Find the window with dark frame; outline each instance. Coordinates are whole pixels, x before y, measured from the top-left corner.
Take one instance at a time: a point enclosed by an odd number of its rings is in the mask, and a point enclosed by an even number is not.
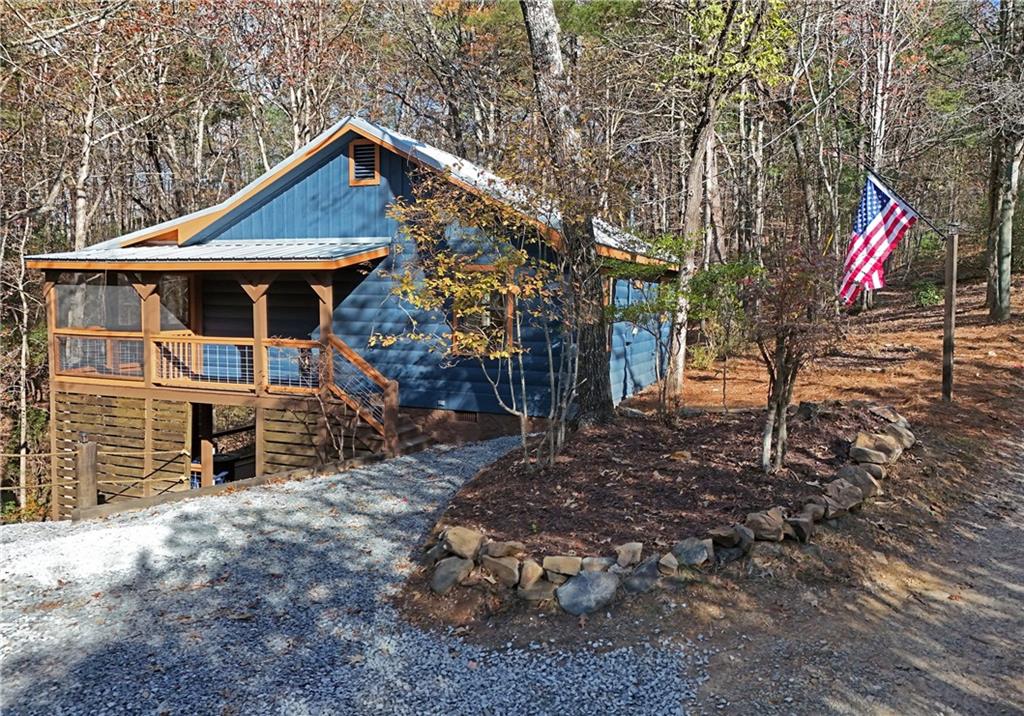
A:
[[[354,186],[380,185],[380,147],[376,144],[367,140],[353,140],[349,146],[349,185]]]

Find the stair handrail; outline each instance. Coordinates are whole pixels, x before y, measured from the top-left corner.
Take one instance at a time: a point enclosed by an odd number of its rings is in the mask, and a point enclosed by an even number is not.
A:
[[[335,383],[332,374],[330,381],[332,391],[352,407],[372,427],[383,436],[386,454],[393,456],[397,455],[399,450],[398,433],[398,406],[399,399],[398,382],[388,378],[340,338],[333,334],[328,337],[328,343],[332,350],[336,351],[382,389],[383,413],[383,420],[379,422],[364,413],[368,411],[354,397],[347,394]]]

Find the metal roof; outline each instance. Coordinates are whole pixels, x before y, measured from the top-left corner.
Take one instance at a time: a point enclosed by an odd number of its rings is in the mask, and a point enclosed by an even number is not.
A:
[[[83,262],[155,262],[178,261],[198,262],[329,261],[347,258],[369,251],[389,247],[391,237],[364,237],[360,238],[298,238],[242,240],[219,240],[183,246],[165,244],[128,247],[110,247],[108,242],[77,251],[27,256],[28,260]]]

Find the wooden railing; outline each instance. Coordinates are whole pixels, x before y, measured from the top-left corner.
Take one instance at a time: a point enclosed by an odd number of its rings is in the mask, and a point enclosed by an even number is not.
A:
[[[228,338],[174,334],[159,334],[153,339],[151,355],[155,363],[154,383],[183,387],[209,386],[227,389],[252,390],[255,384],[254,361],[254,341],[250,338]]]
[[[137,332],[115,331],[94,329],[84,330],[58,329],[53,333],[56,342],[54,371],[57,375],[71,377],[106,378],[136,380],[143,377],[144,345],[141,335]]]
[[[265,353],[266,385],[269,390],[289,392],[312,393],[318,391],[321,385],[326,362],[326,352],[322,343],[310,340],[270,338],[262,341]]]
[[[333,335],[327,340],[331,350],[329,390],[346,404],[383,437],[386,451],[393,455],[397,449],[398,395],[398,384],[385,376],[339,338]]]
[[[254,339],[199,336],[186,332],[162,332],[154,335],[147,350],[141,334],[132,332],[60,329],[54,333],[57,341],[55,374],[62,377],[109,378],[142,381],[144,377],[144,360],[153,360],[153,382],[159,385],[180,388],[237,390],[257,393],[261,391],[312,394],[324,389],[342,401],[364,422],[382,436],[387,452],[397,450],[398,384],[385,376],[337,336],[329,336],[326,343],[312,340],[269,338],[262,340],[264,374],[261,385],[257,385]]]

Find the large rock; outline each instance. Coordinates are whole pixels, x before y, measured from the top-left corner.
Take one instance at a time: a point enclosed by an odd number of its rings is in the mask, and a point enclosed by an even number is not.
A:
[[[909,423],[905,418],[892,408],[888,406],[880,406],[874,405],[869,408],[869,412],[893,424],[909,429]]]
[[[588,614],[607,606],[614,598],[619,585],[619,576],[606,572],[581,572],[556,590],[556,595],[559,605],[567,612],[574,615]]]
[[[654,588],[659,582],[661,575],[659,569],[660,556],[654,555],[643,562],[624,580],[623,585],[627,591],[637,593],[647,592]]]
[[[887,471],[884,465],[872,463],[864,462],[857,465],[859,467],[867,472],[874,478],[879,481],[884,480],[887,475]]]
[[[474,566],[473,560],[453,556],[440,560],[436,565],[431,580],[431,588],[435,593],[444,595],[456,585],[468,577]]]
[[[519,586],[524,589],[528,589],[535,585],[544,575],[544,570],[534,559],[525,559],[521,565]]]
[[[850,456],[854,461],[881,464],[889,464],[894,462],[902,455],[903,448],[899,441],[890,435],[874,433],[867,433],[862,431],[858,433],[852,444],[850,451]],[[879,460],[877,454],[881,454],[883,460]]]
[[[673,547],[671,552],[677,561],[679,565],[694,567],[698,567],[714,561],[714,548],[712,539],[700,539],[691,537],[681,541]]]
[[[887,461],[887,456],[882,452],[867,448],[851,446],[849,453],[850,459],[858,463],[873,464],[885,464]]]
[[[661,557],[658,562],[660,574],[667,576],[672,576],[676,574],[679,568],[679,564],[675,556],[671,553],[667,553]]]
[[[830,519],[841,515],[848,511],[856,508],[863,502],[863,496],[861,490],[854,485],[843,479],[837,479],[825,485],[823,495],[826,501],[826,516]]]
[[[442,543],[438,542],[427,550],[424,557],[427,564],[432,565],[449,555],[449,553]]]
[[[740,536],[733,526],[723,527],[715,527],[708,531],[708,535],[712,540],[716,547],[724,547],[728,548],[737,546],[740,541]]]
[[[740,537],[740,540],[737,546],[745,554],[749,553],[756,538],[754,533],[748,526],[741,524],[735,524],[733,528]]]
[[[517,558],[508,556],[504,557],[494,557],[484,554],[480,559],[481,566],[495,577],[503,586],[510,587],[516,586],[520,578],[520,564]]]
[[[467,528],[457,526],[448,528],[445,532],[442,544],[447,551],[462,558],[471,560],[475,559],[483,541],[484,537],[481,533]]]
[[[883,429],[883,433],[897,440],[903,449],[910,449],[916,442],[916,438],[912,432],[907,428],[894,423],[886,425]]]
[[[811,518],[814,522],[818,522],[824,519],[826,511],[826,505],[816,502],[807,502],[799,515]]]
[[[881,494],[881,489],[879,483],[862,467],[854,465],[846,465],[837,472],[837,478],[843,479],[859,488],[864,499]]]
[[[542,580],[534,583],[528,587],[519,587],[517,590],[517,595],[524,600],[533,602],[546,601],[554,598],[557,585],[547,581]]]
[[[606,571],[618,562],[615,558],[607,557],[584,557],[581,562],[582,569],[585,571]]]
[[[794,517],[787,517],[786,522],[796,539],[804,544],[809,541],[814,532],[815,524],[814,518],[806,514],[802,513]]]
[[[577,556],[546,556],[543,560],[543,567],[546,572],[559,574],[567,576],[573,576],[579,573],[581,569],[582,559]]]
[[[497,558],[510,557],[517,557],[521,555],[525,552],[525,544],[515,541],[492,541],[485,544],[481,553]]]
[[[766,511],[750,513],[746,516],[745,524],[753,533],[756,540],[767,541],[782,541],[785,534],[785,514],[781,507],[774,507]]]
[[[617,556],[617,562],[620,567],[627,567],[639,563],[642,557],[643,543],[639,542],[630,542],[617,546],[614,550]]]
[[[755,536],[752,530],[743,524],[734,524],[731,528],[737,539],[735,545],[730,547],[720,546],[716,545],[714,550],[715,560],[717,564],[722,565],[728,564],[741,558],[750,553],[755,541]]]

